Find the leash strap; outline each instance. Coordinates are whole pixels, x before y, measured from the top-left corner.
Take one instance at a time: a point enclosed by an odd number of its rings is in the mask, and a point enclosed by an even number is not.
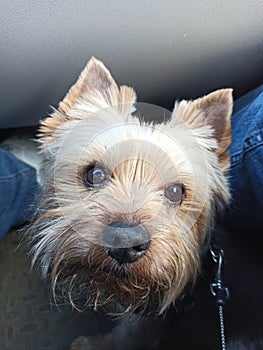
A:
[[[221,348],[222,350],[226,350],[225,332],[224,316],[223,311],[223,307],[224,306],[220,305],[218,307],[219,316],[220,332],[221,344]]]
[[[226,346],[225,327],[223,307],[224,307],[225,303],[230,297],[230,293],[228,288],[224,286],[222,278],[222,269],[224,258],[224,251],[214,246],[210,246],[210,253],[214,262],[216,265],[216,270],[215,277],[214,281],[210,285],[210,289],[211,293],[216,299],[216,303],[218,307],[219,319],[220,334],[221,344],[221,349],[226,350]]]

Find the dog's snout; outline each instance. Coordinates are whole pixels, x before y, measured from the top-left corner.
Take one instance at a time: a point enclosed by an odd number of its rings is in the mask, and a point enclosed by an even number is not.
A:
[[[105,243],[108,248],[109,255],[120,263],[128,263],[136,261],[140,257],[144,254],[149,247],[150,243],[150,238],[148,232],[140,225],[121,223],[123,222],[114,222],[104,228],[103,235],[103,239]]]

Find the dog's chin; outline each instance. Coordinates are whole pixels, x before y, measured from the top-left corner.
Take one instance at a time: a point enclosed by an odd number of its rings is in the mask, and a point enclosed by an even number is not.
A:
[[[128,313],[152,314],[157,314],[159,310],[159,306],[162,299],[162,291],[158,288],[152,285],[145,280],[144,282],[135,284],[135,282],[125,277],[124,276],[123,272],[121,278],[117,274],[113,275],[109,278],[105,275],[101,274],[101,280],[93,279],[88,288],[88,294],[92,304],[97,309],[103,309],[106,313],[114,315],[120,315]]]
[[[128,313],[155,314],[159,312],[163,298],[164,290],[153,280],[153,276],[145,274],[141,270],[141,266],[139,261],[134,264],[128,264],[118,265],[109,258],[104,260],[103,264],[98,267],[96,264],[92,265],[78,264],[64,266],[61,273],[57,274],[58,278],[53,277],[53,290],[57,290],[60,286],[63,293],[67,298],[72,306],[78,310],[84,311],[89,309],[102,310],[108,314],[117,316]]]

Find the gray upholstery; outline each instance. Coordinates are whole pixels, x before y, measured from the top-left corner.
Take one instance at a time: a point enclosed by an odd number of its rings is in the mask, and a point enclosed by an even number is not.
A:
[[[16,0],[8,1],[0,0],[1,7],[0,18],[0,127],[31,125],[35,124],[47,114],[49,105],[55,106],[75,80],[89,58],[93,55],[102,60],[111,70],[118,81],[134,86],[138,93],[140,101],[156,103],[170,108],[175,98],[192,98],[221,87],[233,87],[237,96],[260,83],[262,78],[263,56],[263,0],[223,1],[178,1],[170,0],[160,1],[154,0],[106,1],[84,0],[73,1],[55,0]]]

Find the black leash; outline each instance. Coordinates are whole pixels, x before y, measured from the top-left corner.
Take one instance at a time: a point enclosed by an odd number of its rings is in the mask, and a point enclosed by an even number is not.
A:
[[[210,289],[212,294],[216,299],[216,303],[218,307],[219,320],[221,347],[222,350],[226,350],[226,341],[225,330],[224,313],[224,309],[225,302],[229,299],[230,295],[229,290],[223,283],[222,274],[222,268],[224,260],[224,251],[221,249],[214,246],[210,246],[210,253],[212,258],[216,265],[216,270],[215,277],[214,281],[210,285]]]

